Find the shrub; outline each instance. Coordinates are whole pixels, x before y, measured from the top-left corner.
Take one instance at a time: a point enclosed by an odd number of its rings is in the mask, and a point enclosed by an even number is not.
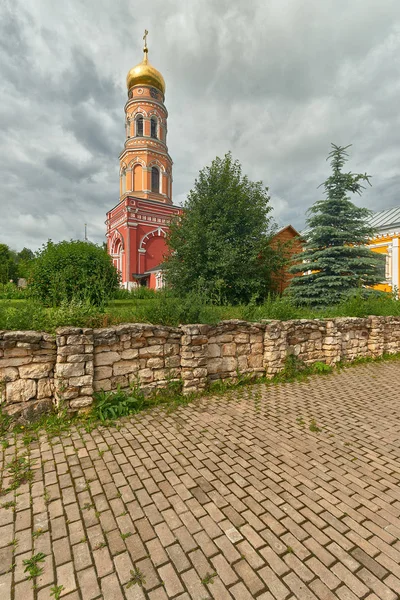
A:
[[[0,284],[0,299],[21,299],[26,298],[27,294],[25,290],[17,287],[14,283],[8,282],[10,283]]]
[[[123,289],[119,289],[114,292],[113,298],[118,300],[149,299],[155,299],[158,293],[162,293],[152,289],[144,286],[140,286],[131,290]]]
[[[80,241],[65,241],[55,244],[50,240],[38,254],[33,266],[30,288],[33,297],[39,300],[48,306],[58,306],[63,302],[82,301],[101,306],[113,296],[119,285],[119,276],[109,256],[103,248],[91,243]]]
[[[47,311],[39,302],[21,302],[17,304],[12,304],[0,302],[0,329],[7,330],[44,330],[48,324],[47,315]]]

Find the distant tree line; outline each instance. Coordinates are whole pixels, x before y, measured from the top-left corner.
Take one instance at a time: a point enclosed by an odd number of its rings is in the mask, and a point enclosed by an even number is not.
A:
[[[5,284],[11,281],[17,283],[18,278],[28,278],[34,258],[34,252],[28,248],[24,248],[19,253],[11,249],[5,244],[0,244],[0,283]]]

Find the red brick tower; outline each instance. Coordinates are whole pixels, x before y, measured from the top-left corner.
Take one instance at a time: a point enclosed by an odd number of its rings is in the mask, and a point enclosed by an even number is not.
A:
[[[172,205],[172,160],[169,155],[166,141],[168,112],[164,104],[165,84],[163,77],[148,61],[147,30],[144,37],[144,57],[142,62],[129,71],[127,78],[128,100],[125,106],[126,138],[124,148],[120,156],[120,196],[119,203],[107,213],[107,247],[116,267],[120,270],[123,287],[130,289],[138,285],[146,285],[155,289],[162,287],[162,272],[160,266],[167,250],[165,239],[171,217],[180,213],[181,209]]]

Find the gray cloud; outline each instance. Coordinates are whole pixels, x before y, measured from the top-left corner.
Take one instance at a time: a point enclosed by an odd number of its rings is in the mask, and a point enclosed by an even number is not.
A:
[[[317,187],[330,172],[325,160],[332,142],[345,145],[352,143],[350,169],[371,173],[373,185],[357,203],[378,210],[399,203],[399,100],[400,6],[397,0],[307,0],[255,0],[245,3],[234,0],[202,0],[194,3],[177,0],[155,0],[139,5],[116,0],[111,4],[106,0],[71,1],[67,4],[45,0],[30,2],[4,0],[0,8],[0,206],[3,241],[18,249],[27,246],[35,249],[50,237],[55,240],[83,237],[85,221],[92,241],[103,241],[105,213],[118,202],[118,156],[124,141],[125,75],[141,58],[143,28],[149,28],[150,61],[163,73],[167,86],[166,102],[169,113],[169,149],[174,161],[174,203],[183,202],[199,171],[215,157],[230,150],[241,162],[245,173],[269,186],[275,217],[279,225],[291,223],[298,228],[304,227],[306,209],[322,195]]]

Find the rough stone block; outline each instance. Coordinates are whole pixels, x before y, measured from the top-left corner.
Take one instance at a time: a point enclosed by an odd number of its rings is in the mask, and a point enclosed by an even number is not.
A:
[[[85,348],[83,344],[79,344],[81,345],[66,345],[62,347],[59,348],[57,352],[59,356],[76,355],[80,355],[84,354],[84,348]]]
[[[123,350],[121,354],[121,358],[124,360],[130,360],[134,359],[138,357],[139,353],[138,349],[128,348],[130,349]]]
[[[139,368],[139,360],[128,360],[124,361],[119,361],[113,364],[113,375],[117,376],[120,375],[125,375],[138,370]]]
[[[232,343],[223,344],[222,349],[222,355],[228,357],[232,357],[236,355],[236,344],[232,342]]]
[[[165,366],[168,367],[179,367],[181,362],[180,356],[170,356],[165,359]]]
[[[116,352],[111,351],[109,352],[105,352],[97,353],[97,351],[94,355],[94,366],[112,365],[116,362],[118,362],[121,358],[120,354]]]
[[[37,398],[39,399],[48,398],[53,396],[54,385],[52,379],[48,379],[44,378],[39,380],[37,383]]]
[[[93,377],[90,375],[83,375],[85,376],[70,377],[69,381],[69,385],[72,386],[77,387],[81,387],[90,385],[91,386],[93,381]]]
[[[6,383],[6,399],[7,403],[27,402],[28,401],[36,396],[36,381],[32,379],[20,379],[16,381]]]
[[[139,349],[139,356],[142,357],[156,357],[163,356],[163,346],[161,345],[154,345],[152,346],[145,347]]]
[[[153,381],[154,377],[152,369],[146,368],[147,369],[142,369],[138,372],[140,383],[149,383]]]
[[[94,371],[94,380],[96,381],[109,378],[112,376],[113,370],[111,366],[103,366],[101,367],[97,367]]]
[[[93,402],[93,398],[90,396],[81,396],[71,401],[70,400],[69,405],[71,409],[76,409],[85,407],[91,405]]]
[[[56,377],[62,377],[66,378],[71,377],[78,377],[84,375],[84,365],[80,363],[58,363],[56,367]]]
[[[224,371],[231,372],[235,372],[237,368],[237,360],[233,357],[226,357],[222,359],[221,370],[223,373]]]
[[[164,360],[163,358],[159,358],[153,357],[155,358],[149,358],[147,361],[147,367],[149,368],[156,369],[163,368],[164,366]]]
[[[40,379],[49,377],[49,376],[53,369],[54,365],[53,363],[47,363],[34,363],[19,367],[19,374],[22,379]]]
[[[0,380],[4,381],[4,382],[17,380],[19,376],[18,369],[14,367],[4,367],[0,366]],[[2,361],[0,361],[0,365],[2,365]]]
[[[83,335],[84,334],[80,335],[70,335],[68,336],[66,341],[67,345],[75,345],[88,344],[92,344],[93,342],[93,336]]]
[[[207,356],[211,358],[221,357],[221,346],[218,344],[214,343],[212,344],[208,344],[207,349]]]

